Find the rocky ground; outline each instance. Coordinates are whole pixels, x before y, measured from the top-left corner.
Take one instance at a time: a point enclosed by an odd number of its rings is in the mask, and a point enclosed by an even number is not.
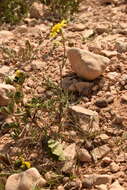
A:
[[[67,60],[62,73],[62,83],[63,91],[61,95],[60,83],[61,79],[60,72],[60,66],[62,63],[64,52],[60,35],[53,40],[49,36],[53,24],[50,18],[44,15],[44,10],[31,11],[30,15],[35,18],[26,18],[18,25],[12,27],[6,24],[1,26],[0,37],[0,106],[9,104],[9,100],[6,96],[6,91],[15,91],[15,87],[3,85],[5,78],[14,75],[16,70],[23,70],[27,76],[23,84],[22,89],[24,97],[22,101],[16,107],[17,112],[6,116],[1,114],[0,139],[0,190],[4,189],[4,185],[11,174],[21,172],[22,168],[17,166],[16,162],[22,158],[37,169],[29,169],[34,178],[35,182],[40,180],[40,173],[43,177],[40,183],[41,189],[68,190],[80,189],[103,190],[122,190],[127,189],[127,107],[127,1],[105,1],[87,0],[82,3],[79,11],[68,23],[64,29],[64,34],[66,46],[70,48],[75,47],[82,54],[80,49],[91,52],[90,60],[84,53],[83,59],[94,63],[92,74],[79,78],[73,71],[78,73],[78,69],[72,71],[71,66],[74,62],[79,63],[79,58],[72,54],[72,60],[67,53]],[[26,172],[20,182],[18,187],[15,176],[9,179],[6,185],[6,190],[10,190],[31,189],[30,184],[32,184],[29,172]],[[63,147],[58,155],[54,157],[47,149],[47,143],[49,139],[53,139]],[[33,97],[36,100],[35,107],[31,109],[31,115],[27,112],[27,121],[26,116],[22,117],[22,112],[26,111],[25,106]],[[38,109],[37,104],[40,99],[44,109]],[[63,154],[66,159],[61,161],[57,158]],[[100,65],[98,75],[96,59]],[[95,58],[94,53],[102,57]],[[91,81],[90,75],[93,77]],[[62,109],[62,113],[58,110]]]

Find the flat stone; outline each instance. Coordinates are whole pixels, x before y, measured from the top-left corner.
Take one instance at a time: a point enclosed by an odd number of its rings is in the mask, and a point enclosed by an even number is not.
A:
[[[99,130],[99,120],[98,113],[95,111],[90,110],[83,107],[79,105],[74,105],[76,106],[71,106],[69,107],[69,111],[72,117],[80,128],[84,133],[88,133],[89,129],[92,133],[93,130],[94,132]]]
[[[95,174],[92,174],[88,175],[84,175],[83,183],[83,187],[88,188],[90,188],[95,185],[107,184],[111,182],[112,178],[110,175],[102,174],[103,175]]]
[[[103,50],[102,49],[101,54],[109,58],[111,58],[115,56],[117,56],[118,52],[117,51],[113,51]]]
[[[91,151],[91,155],[92,155],[95,162],[99,159],[100,159],[110,152],[110,148],[106,145],[101,145],[103,146],[100,146],[96,148]]]

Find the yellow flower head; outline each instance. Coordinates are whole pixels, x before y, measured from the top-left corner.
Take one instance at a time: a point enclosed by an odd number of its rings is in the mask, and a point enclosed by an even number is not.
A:
[[[66,26],[66,20],[62,20],[61,22],[57,24],[52,27],[50,35],[51,37],[55,37],[57,34],[58,33],[61,31],[64,26]]]

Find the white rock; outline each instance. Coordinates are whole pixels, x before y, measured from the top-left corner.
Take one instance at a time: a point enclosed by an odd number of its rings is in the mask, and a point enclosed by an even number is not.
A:
[[[15,87],[11,86],[13,85],[5,84],[0,84],[0,106],[5,106],[9,104],[11,100],[11,98],[9,96],[10,93],[14,94],[16,90]]]
[[[14,174],[10,176],[7,180],[5,187],[5,190],[32,190],[34,188],[38,188],[36,187],[40,188],[42,187],[46,184],[46,180],[43,178],[41,176],[36,168],[31,168],[29,169],[24,172],[22,172],[18,174]]]
[[[84,162],[91,162],[92,158],[88,151],[85,149],[79,149],[77,153],[77,154],[79,161]]]
[[[125,188],[121,186],[117,180],[111,185],[109,190],[125,190]]]
[[[72,67],[72,69],[78,76],[88,80],[93,80],[97,78],[103,73],[106,68],[107,65],[109,64],[110,60],[106,57],[92,53],[88,51],[79,49],[80,48],[69,48],[67,52],[67,56],[69,60]]]
[[[73,118],[78,125],[82,131],[88,133],[88,131],[94,132],[99,130],[99,117],[97,112],[95,111],[90,110],[83,107],[79,105],[74,105],[76,106],[71,106],[70,105],[69,110]]]
[[[36,2],[34,2],[31,7],[30,10],[30,17],[32,18],[36,18],[37,19],[41,18],[41,17],[43,14],[43,7],[42,3]]]
[[[103,146],[100,146],[92,150],[91,153],[95,162],[99,159],[100,159],[104,156],[110,152],[110,148],[106,145],[101,145]]]

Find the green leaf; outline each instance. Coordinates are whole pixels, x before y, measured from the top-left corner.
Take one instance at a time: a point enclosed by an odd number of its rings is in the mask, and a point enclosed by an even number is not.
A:
[[[64,161],[65,159],[63,148],[63,145],[57,141],[56,141],[52,139],[48,140],[48,149],[49,147],[52,153],[53,154],[58,157],[58,160]]]

